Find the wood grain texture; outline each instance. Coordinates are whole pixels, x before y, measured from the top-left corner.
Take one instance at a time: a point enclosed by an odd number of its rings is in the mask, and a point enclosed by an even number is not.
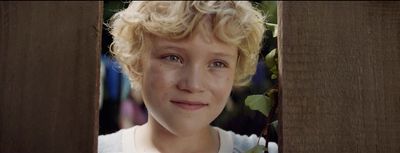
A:
[[[102,2],[53,2],[49,1],[41,2],[2,1],[0,5],[0,140],[0,153],[85,153],[96,152],[97,147],[98,113],[99,60],[101,36],[102,10]]]
[[[280,115],[280,153],[400,153],[400,147],[400,11],[400,2],[286,2],[278,2],[279,36],[279,50],[281,98],[282,105]]]

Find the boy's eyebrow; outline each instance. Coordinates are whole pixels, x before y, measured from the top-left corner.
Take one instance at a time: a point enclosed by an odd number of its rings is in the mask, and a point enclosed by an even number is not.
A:
[[[181,52],[184,51],[188,51],[186,49],[178,46],[168,45],[162,45],[160,46],[159,46],[154,47],[158,50],[172,50]]]
[[[156,48],[161,49],[170,49],[180,51],[187,51],[187,49],[176,44],[167,42],[168,43],[164,43],[157,45],[155,45]],[[233,54],[226,53],[226,51],[210,50],[214,57],[215,56],[226,57],[231,58],[235,58],[235,55]]]
[[[229,54],[224,52],[216,52],[212,54],[214,54],[214,55],[223,57],[234,58],[234,55],[233,54]]]
[[[169,49],[182,50],[186,50],[186,49],[181,47],[178,45],[176,45],[172,43],[166,42],[162,42],[164,43],[155,44],[154,47],[156,49]]]
[[[184,48],[173,44],[165,44],[161,45],[156,45],[156,48],[161,49],[168,49],[180,51],[186,51],[188,50]],[[211,53],[215,56],[226,57],[231,58],[235,58],[233,54],[226,53],[226,51],[218,51],[212,50]]]

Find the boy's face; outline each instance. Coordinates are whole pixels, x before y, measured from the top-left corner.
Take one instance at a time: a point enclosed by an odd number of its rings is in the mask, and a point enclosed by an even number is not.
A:
[[[150,120],[154,120],[172,133],[182,135],[186,135],[204,128],[208,126],[222,111],[230,94],[233,85],[238,53],[237,47],[228,45],[216,39],[213,35],[205,36],[202,33],[195,30],[191,37],[179,41],[156,38],[152,40],[152,49],[146,53],[142,60],[143,64],[142,93],[143,99],[149,112]]]

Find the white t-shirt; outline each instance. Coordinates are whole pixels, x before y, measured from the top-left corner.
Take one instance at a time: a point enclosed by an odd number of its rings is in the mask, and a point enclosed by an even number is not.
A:
[[[129,128],[120,130],[114,133],[105,135],[100,135],[98,138],[98,153],[137,153],[134,147],[134,137],[136,126]],[[250,136],[236,134],[231,131],[226,131],[217,127],[214,127],[218,132],[220,139],[220,148],[218,153],[243,153],[256,145],[259,138],[254,134]],[[278,153],[278,149],[277,144],[273,142],[268,142],[268,149],[269,153]],[[265,145],[266,141],[262,138],[260,141],[260,145]]]

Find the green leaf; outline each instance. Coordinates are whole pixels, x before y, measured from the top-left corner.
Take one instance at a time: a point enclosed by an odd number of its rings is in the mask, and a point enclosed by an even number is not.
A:
[[[245,105],[249,107],[251,110],[255,110],[260,112],[266,116],[268,116],[269,111],[270,112],[272,105],[272,100],[268,97],[264,95],[249,95],[245,100]]]
[[[277,75],[276,74],[272,74],[271,77],[271,79],[277,79]]]
[[[262,153],[268,149],[264,147],[266,146],[261,145],[257,145],[255,146],[249,150],[248,150],[244,153]]]
[[[278,70],[276,65],[271,68],[270,69],[271,72],[276,75],[278,74]]]
[[[265,57],[265,62],[269,68],[271,68],[275,66],[276,66],[275,58],[276,50],[277,49],[274,49],[270,51]]]

